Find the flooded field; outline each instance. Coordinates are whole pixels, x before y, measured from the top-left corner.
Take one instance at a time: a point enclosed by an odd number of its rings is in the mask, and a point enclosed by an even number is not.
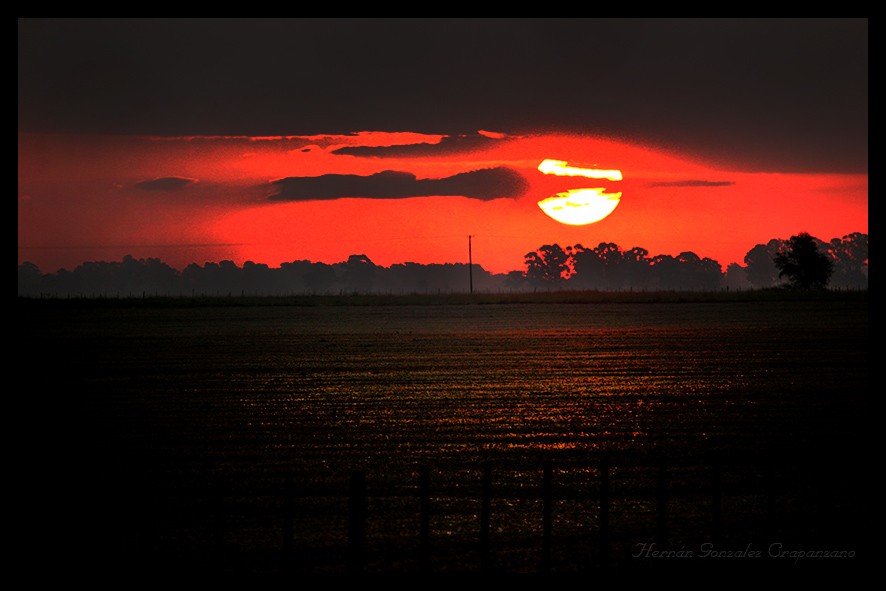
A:
[[[674,566],[678,558],[655,559],[649,550],[692,550],[695,566],[797,565],[783,556],[765,558],[774,543],[784,550],[852,552],[853,556],[805,562],[843,566],[859,560],[866,507],[869,434],[865,428],[871,390],[867,301],[837,300],[692,303],[559,303],[295,306],[19,305],[26,351],[47,362],[33,372],[33,421],[61,436],[39,466],[47,505],[74,500],[74,509],[49,511],[40,535],[64,539],[82,567],[260,573],[474,571],[530,572]],[[765,555],[755,563],[713,559],[710,549],[737,550],[750,544]]]

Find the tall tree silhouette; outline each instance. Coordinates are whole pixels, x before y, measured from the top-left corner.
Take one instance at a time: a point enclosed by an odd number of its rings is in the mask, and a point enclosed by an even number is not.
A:
[[[607,285],[610,289],[617,290],[621,289],[623,286],[622,260],[623,254],[619,246],[614,243],[601,242],[594,250],[604,266]]]
[[[774,263],[775,256],[786,247],[786,241],[774,238],[766,244],[758,244],[745,254],[744,260],[746,267],[746,278],[755,288],[768,288],[777,284],[779,279],[779,271]]]
[[[623,253],[621,262],[622,268],[622,274],[629,287],[633,288],[644,289],[648,287],[650,280],[651,259],[649,257],[649,253],[645,248],[639,247],[634,247]]]
[[[653,283],[656,289],[665,290],[680,290],[682,287],[679,270],[680,261],[671,255],[663,254],[659,254],[652,258],[650,269]]]
[[[829,284],[833,287],[837,287],[857,289],[867,287],[868,281],[867,273],[868,269],[868,235],[856,232],[840,238],[833,238],[827,246],[827,252],[834,264],[834,270]]]
[[[724,286],[728,289],[748,289],[751,285],[747,278],[746,272],[746,268],[737,263],[730,263],[727,267],[724,278]]]
[[[596,249],[585,248],[580,244],[576,244],[573,249],[572,256],[573,274],[569,280],[570,285],[580,289],[605,289],[607,285],[605,261],[601,259]]]
[[[569,264],[572,252],[572,247],[568,247],[565,251],[557,244],[544,245],[537,250],[526,254],[525,261],[527,267],[526,278],[531,284],[543,287],[552,288],[559,287],[568,277],[570,269]]]
[[[786,249],[779,251],[773,259],[775,265],[779,271],[779,276],[788,279],[792,287],[802,289],[824,289],[827,285],[833,272],[833,264],[826,254],[820,251],[816,239],[805,232],[791,237]]]
[[[372,291],[373,284],[376,273],[376,265],[364,254],[355,255],[350,255],[346,263],[339,265],[344,268],[342,278],[347,288],[355,292],[365,293]]]
[[[36,265],[30,262],[25,262],[18,266],[18,291],[19,295],[36,295],[43,292],[44,276]]]
[[[702,258],[693,252],[687,251],[679,254],[676,259],[680,263],[679,267],[680,283],[683,289],[710,291],[716,291],[721,285],[723,278],[723,273],[718,262],[706,257]]]

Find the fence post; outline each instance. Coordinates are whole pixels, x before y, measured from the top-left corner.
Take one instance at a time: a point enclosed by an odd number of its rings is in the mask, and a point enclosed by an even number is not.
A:
[[[489,538],[491,503],[491,467],[488,463],[484,465],[482,484],[482,499],[480,521],[480,541],[481,567],[485,572],[489,567]]]
[[[600,489],[599,493],[600,511],[599,517],[600,559],[601,565],[604,566],[608,563],[609,545],[609,485],[609,460],[605,456],[600,463]]]
[[[430,478],[428,466],[423,466],[420,471],[420,509],[421,513],[420,522],[420,568],[423,573],[429,571],[430,517],[430,498],[429,494],[430,486]]]
[[[662,460],[659,466],[657,488],[657,520],[656,541],[658,546],[662,549],[666,548],[667,538],[667,485],[668,487],[666,463]]]
[[[350,486],[348,556],[349,568],[353,573],[362,570],[364,556],[366,529],[367,505],[367,496],[365,474],[361,471],[355,471],[351,473]]]
[[[224,503],[222,487],[220,483],[216,482],[209,485],[211,520],[213,548],[212,547],[213,561],[218,564],[223,564],[226,559],[225,534],[224,535],[225,526]]]
[[[711,501],[712,505],[711,509],[712,513],[712,540],[716,545],[720,540],[722,525],[721,509],[722,499],[721,476],[722,470],[720,460],[715,458],[713,462],[711,476],[712,496]]]
[[[543,482],[543,536],[542,559],[542,567],[545,572],[551,571],[551,545],[552,523],[552,466],[550,461],[546,461],[544,465]]]
[[[772,538],[775,534],[777,528],[776,517],[776,486],[775,461],[774,456],[769,456],[766,461],[765,474],[766,500],[766,509],[767,537]]]
[[[284,482],[283,518],[282,527],[282,565],[284,570],[288,570],[291,566],[293,558],[294,518],[294,484],[291,476],[287,475]]]

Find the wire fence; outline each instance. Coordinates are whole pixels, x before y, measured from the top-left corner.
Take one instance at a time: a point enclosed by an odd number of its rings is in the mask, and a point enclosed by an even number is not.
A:
[[[158,568],[237,573],[460,572],[546,573],[688,564],[698,567],[729,566],[742,559],[745,565],[791,565],[829,558],[828,564],[852,564],[860,551],[858,507],[852,502],[852,479],[845,466],[824,466],[819,462],[728,458],[670,459],[604,457],[585,463],[547,461],[526,466],[490,464],[418,466],[404,472],[385,469],[334,471],[323,478],[263,470],[250,475],[227,476],[185,487],[167,485],[153,489],[151,498],[137,504],[133,524],[141,530],[132,550]]]

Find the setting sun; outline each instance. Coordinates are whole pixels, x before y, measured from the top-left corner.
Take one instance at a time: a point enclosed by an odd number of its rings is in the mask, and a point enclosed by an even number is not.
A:
[[[589,188],[585,189],[576,189],[561,193],[538,202],[538,204],[542,211],[553,219],[563,224],[579,226],[593,223],[602,220],[613,212],[619,203],[621,193],[604,193],[602,188]]]
[[[580,188],[568,190],[539,201],[538,205],[545,214],[558,222],[569,225],[580,226],[598,222],[612,213],[618,205],[622,192],[606,193],[604,188]],[[546,159],[538,165],[538,170],[547,175],[578,177],[616,181],[624,180],[620,170],[588,168],[569,166],[567,161]]]

